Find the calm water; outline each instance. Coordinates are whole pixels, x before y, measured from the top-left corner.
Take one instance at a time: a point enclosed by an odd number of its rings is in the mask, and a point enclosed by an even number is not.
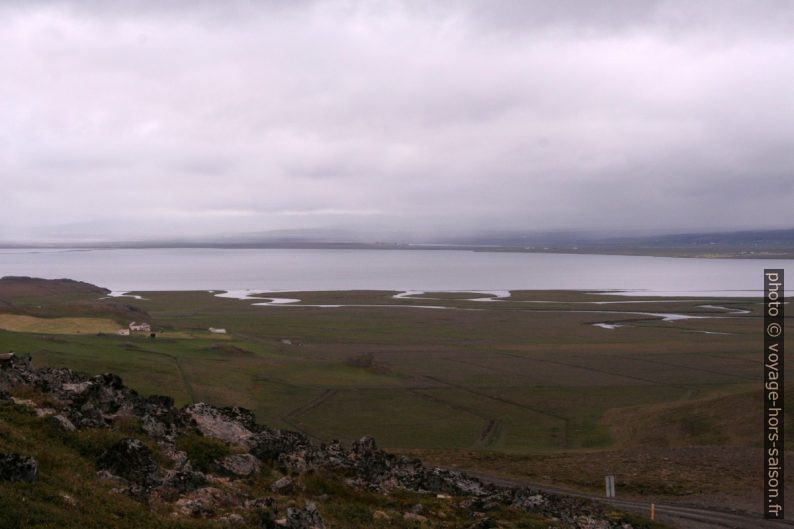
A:
[[[593,290],[617,289],[641,290],[668,295],[711,293],[715,295],[755,295],[762,286],[763,268],[785,268],[794,273],[794,260],[695,259],[623,256],[502,253],[461,251],[391,250],[309,250],[279,249],[224,250],[215,249],[147,249],[143,250],[0,250],[0,275],[23,275],[50,278],[66,277],[89,282],[118,291],[139,290],[220,290],[243,289],[281,290],[342,290],[349,289],[438,290],[578,289]]]

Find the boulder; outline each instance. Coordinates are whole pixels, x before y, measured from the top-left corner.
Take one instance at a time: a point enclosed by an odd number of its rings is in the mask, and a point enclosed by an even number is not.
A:
[[[325,524],[318,510],[313,502],[306,502],[304,509],[288,508],[286,515],[286,527],[289,529],[325,529]]]
[[[245,525],[245,519],[239,514],[235,513],[231,513],[220,517],[216,520],[222,525],[227,526],[240,526]]]
[[[195,490],[207,484],[207,476],[200,472],[192,470],[187,464],[184,468],[177,470],[172,470],[168,471],[157,489],[157,493],[162,497],[173,497],[191,491]]]
[[[234,454],[224,457],[218,464],[218,468],[221,474],[231,477],[249,477],[259,472],[260,466],[259,460],[254,456],[250,454]]]
[[[183,411],[186,415],[195,422],[197,428],[203,435],[221,440],[230,444],[248,446],[255,433],[248,427],[253,425],[253,416],[250,411],[239,408],[217,408],[204,403],[196,403],[186,406]]]
[[[322,455],[312,448],[308,448],[299,450],[295,452],[285,452],[279,455],[275,467],[283,473],[296,476],[316,470],[319,466],[324,466],[325,461],[322,459]]]
[[[403,519],[407,521],[419,523],[424,523],[428,521],[427,517],[423,516],[423,515],[412,512],[405,512],[403,515]]]
[[[310,446],[310,443],[305,435],[299,433],[267,428],[262,428],[259,432],[250,439],[251,452],[263,461],[276,461],[282,454],[295,452],[300,449]]]
[[[83,381],[85,382],[66,383],[62,384],[62,388],[65,392],[79,394],[83,394],[94,384],[90,381]]]
[[[53,408],[45,407],[43,408],[35,408],[34,411],[37,417],[43,418],[50,417],[56,414],[58,411]]]
[[[515,494],[511,504],[514,508],[518,508],[524,510],[530,510],[538,508],[544,505],[547,501],[543,494],[527,490],[520,491]]]
[[[34,458],[20,455],[15,453],[0,453],[0,481],[19,482],[31,483],[36,481],[38,472],[38,467],[37,462]]]
[[[50,417],[49,422],[57,428],[66,432],[73,432],[77,430],[75,426],[67,417],[57,414]]]
[[[113,445],[100,457],[98,464],[100,468],[146,489],[156,486],[161,482],[158,476],[158,466],[154,459],[152,451],[138,439],[125,438]]]
[[[489,518],[484,518],[478,521],[477,521],[470,525],[467,529],[494,529],[498,527],[498,524]]]
[[[295,485],[292,479],[286,476],[281,478],[275,482],[271,486],[271,490],[275,493],[284,495],[289,494],[295,489]]]
[[[175,502],[175,506],[180,514],[191,517],[208,518],[213,516],[218,509],[229,507],[233,503],[231,498],[228,494],[217,488],[213,487],[205,487],[189,493]]]

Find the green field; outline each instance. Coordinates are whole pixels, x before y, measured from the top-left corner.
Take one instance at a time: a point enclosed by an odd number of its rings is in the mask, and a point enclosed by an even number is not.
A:
[[[114,333],[120,328],[114,321],[106,318],[69,317],[53,318],[42,318],[19,314],[0,314],[0,329],[8,331],[32,333],[65,334],[106,333]]]
[[[347,441],[371,433],[386,448],[424,453],[464,464],[487,454],[527,462],[526,457],[555,457],[603,451],[726,445],[739,451],[757,446],[755,423],[760,425],[760,301],[743,299],[708,300],[628,298],[572,292],[517,291],[503,301],[470,301],[482,294],[429,294],[395,300],[393,292],[283,292],[277,296],[302,299],[298,305],[253,306],[254,301],[219,298],[207,292],[139,292],[146,300],[126,298],[98,301],[89,294],[61,301],[51,295],[42,309],[41,298],[16,298],[14,310],[51,318],[73,312],[114,318],[121,326],[129,322],[119,303],[143,310],[160,334],[157,338],[103,334],[49,334],[0,331],[0,349],[31,353],[37,365],[65,366],[91,373],[113,371],[142,393],[168,393],[180,403],[206,401],[219,405],[241,405],[253,409],[261,423],[303,431],[320,441],[338,438]],[[626,312],[674,313],[718,317],[665,321],[659,316]],[[209,335],[208,327],[225,327],[229,335]],[[624,325],[612,330],[592,325],[603,321]],[[344,305],[331,308],[308,305]]]

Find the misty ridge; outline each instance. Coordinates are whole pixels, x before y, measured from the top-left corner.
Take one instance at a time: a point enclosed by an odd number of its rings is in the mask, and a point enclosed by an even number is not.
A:
[[[580,230],[572,231],[539,231],[531,232],[507,231],[453,232],[449,233],[415,232],[408,233],[396,231],[383,232],[321,229],[304,229],[221,235],[201,237],[157,238],[130,240],[83,240],[0,242],[0,248],[124,249],[151,248],[306,249],[464,250],[495,252],[577,253],[738,258],[791,258],[794,254],[794,230],[761,230],[694,233],[649,233],[643,230],[597,231]]]

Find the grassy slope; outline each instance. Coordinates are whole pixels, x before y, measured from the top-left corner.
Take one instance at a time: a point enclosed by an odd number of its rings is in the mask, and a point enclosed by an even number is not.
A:
[[[66,529],[71,528],[89,529],[110,527],[121,528],[183,529],[209,526],[201,523],[173,521],[149,512],[132,499],[110,493],[110,487],[96,478],[97,469],[94,461],[104,449],[126,434],[119,432],[101,431],[64,434],[30,412],[7,401],[0,401],[0,452],[16,452],[35,457],[39,464],[39,481],[33,484],[0,482],[0,527],[9,529],[33,527]]]
[[[166,504],[154,503],[146,507],[130,498],[113,492],[114,484],[98,479],[96,462],[106,449],[123,437],[138,437],[149,443],[153,442],[141,434],[136,424],[123,425],[120,430],[88,430],[65,434],[23,407],[14,405],[9,401],[0,401],[0,452],[18,452],[35,457],[39,464],[39,480],[33,484],[0,482],[0,526],[4,529],[141,529],[210,529],[224,526],[214,521],[174,517]],[[315,501],[329,528],[360,529],[384,527],[406,529],[416,527],[416,523],[403,519],[402,514],[420,503],[432,527],[449,528],[467,526],[472,522],[471,514],[451,500],[404,492],[398,492],[389,496],[355,490],[343,484],[338,476],[317,474],[304,476],[297,480],[302,492],[289,496],[273,495],[269,486],[282,475],[266,466],[260,476],[247,482],[246,486],[253,495],[274,497],[277,510],[282,516],[288,506],[301,506],[308,500]],[[490,514],[502,522],[500,527],[516,529],[544,529],[555,526],[554,522],[538,515],[503,509]],[[247,513],[244,527],[258,527],[255,513]],[[663,527],[638,519],[638,528]]]

